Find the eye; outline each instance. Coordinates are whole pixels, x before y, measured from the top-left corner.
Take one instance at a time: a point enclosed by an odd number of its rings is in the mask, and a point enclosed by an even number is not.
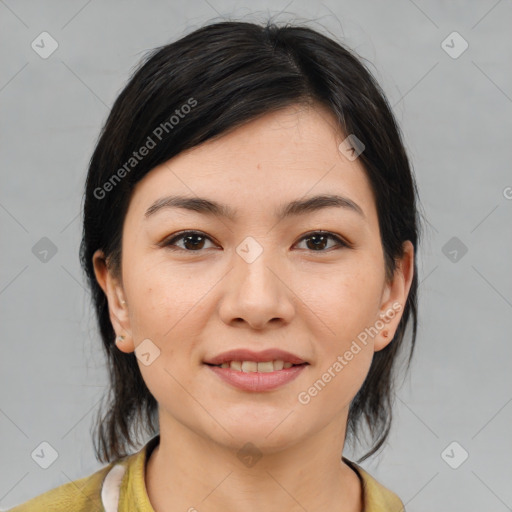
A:
[[[188,252],[197,252],[204,248],[205,241],[211,241],[211,239],[202,233],[195,231],[184,231],[170,239],[163,241],[160,245],[170,249],[171,250],[176,250],[173,246],[177,247],[178,249],[182,249]],[[183,240],[184,247],[177,246],[175,242]]]
[[[318,232],[313,232],[306,235],[299,240],[299,242],[306,241],[311,241],[311,243],[307,243],[308,248],[315,252],[327,252],[323,249],[325,249],[328,240],[330,239],[335,241],[335,246],[342,247],[350,247],[349,244],[342,239],[338,236],[330,232],[324,231],[316,231]]]
[[[158,244],[161,246],[173,250],[181,249],[187,252],[198,252],[204,248],[205,242],[212,240],[202,232],[194,231],[184,231],[173,237]],[[330,232],[324,231],[317,231],[308,234],[301,238],[298,242],[311,241],[311,243],[307,243],[307,248],[314,252],[325,252],[326,247],[328,240],[333,240],[335,243],[334,247],[350,247],[350,245],[338,236]],[[183,247],[176,244],[183,240]]]

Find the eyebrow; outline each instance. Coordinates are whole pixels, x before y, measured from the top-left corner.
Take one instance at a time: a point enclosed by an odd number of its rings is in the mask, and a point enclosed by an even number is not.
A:
[[[221,217],[234,221],[237,215],[237,211],[228,206],[206,198],[183,196],[167,196],[157,200],[146,210],[145,215],[146,219],[152,216],[163,209],[178,208],[189,210],[210,216]],[[273,213],[278,221],[291,216],[296,216],[321,210],[327,208],[334,207],[346,209],[352,211],[365,218],[365,214],[360,206],[349,198],[343,196],[330,194],[323,194],[304,199],[296,200],[282,206]]]

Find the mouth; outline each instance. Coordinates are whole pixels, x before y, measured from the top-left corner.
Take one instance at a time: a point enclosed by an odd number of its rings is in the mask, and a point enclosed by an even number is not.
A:
[[[278,371],[289,368],[295,365],[300,365],[307,364],[307,361],[292,353],[276,348],[269,348],[265,350],[257,352],[243,348],[239,348],[230,350],[212,357],[207,358],[202,362],[208,365],[224,368],[230,368],[236,371],[268,373],[274,371]]]
[[[217,365],[205,363],[206,367],[223,382],[231,387],[245,392],[258,393],[274,391],[282,387],[296,379],[301,373],[305,371],[309,363],[304,362],[299,364],[286,363],[281,360],[274,361],[264,361],[260,362],[248,361],[237,361],[225,362]]]
[[[275,390],[297,378],[310,363],[296,355],[277,348],[271,348],[258,352],[241,348],[231,350],[207,359],[203,363],[219,379],[230,386],[246,392],[263,392]]]
[[[234,371],[246,373],[268,373],[280,371],[294,367],[310,365],[306,362],[304,362],[295,364],[288,361],[279,360],[261,361],[250,361],[231,360],[233,361],[228,361],[218,364],[204,363],[207,365],[213,367],[225,369],[230,369]]]

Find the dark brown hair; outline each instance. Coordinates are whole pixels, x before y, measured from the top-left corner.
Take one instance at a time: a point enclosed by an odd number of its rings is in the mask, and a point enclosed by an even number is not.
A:
[[[109,462],[128,454],[128,446],[140,448],[139,428],[151,435],[158,434],[158,405],[143,381],[134,353],[126,354],[115,348],[115,333],[110,321],[107,298],[95,279],[92,257],[97,249],[103,249],[110,271],[120,276],[122,227],[133,188],[149,171],[183,151],[227,132],[266,113],[292,105],[314,103],[327,107],[337,120],[341,133],[354,135],[366,146],[360,158],[371,184],[375,199],[388,278],[394,274],[396,258],[403,256],[402,242],[410,239],[416,251],[419,234],[416,187],[399,129],[383,92],[360,58],[341,44],[306,26],[265,24],[230,21],[207,25],[172,43],[151,51],[136,70],[116,100],[103,128],[90,162],[85,188],[83,214],[83,233],[80,250],[81,263],[92,293],[92,299],[108,363],[110,382],[106,413],[99,411],[94,435],[96,455],[99,461]],[[391,426],[395,364],[408,322],[413,320],[407,369],[414,351],[417,323],[417,270],[415,261],[413,281],[394,340],[375,354],[367,377],[350,406],[346,437],[359,442],[361,427],[368,427],[372,442],[371,448],[359,462],[376,452],[387,438]],[[149,139],[156,143],[144,157],[135,159],[134,152],[149,144]]]

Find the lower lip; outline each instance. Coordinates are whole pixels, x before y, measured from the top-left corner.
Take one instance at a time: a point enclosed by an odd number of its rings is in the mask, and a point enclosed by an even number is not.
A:
[[[226,382],[237,388],[247,391],[257,392],[273,390],[293,380],[304,370],[307,365],[303,364],[280,370],[271,372],[244,372],[235,370],[228,368],[223,368],[216,366],[205,365]]]

